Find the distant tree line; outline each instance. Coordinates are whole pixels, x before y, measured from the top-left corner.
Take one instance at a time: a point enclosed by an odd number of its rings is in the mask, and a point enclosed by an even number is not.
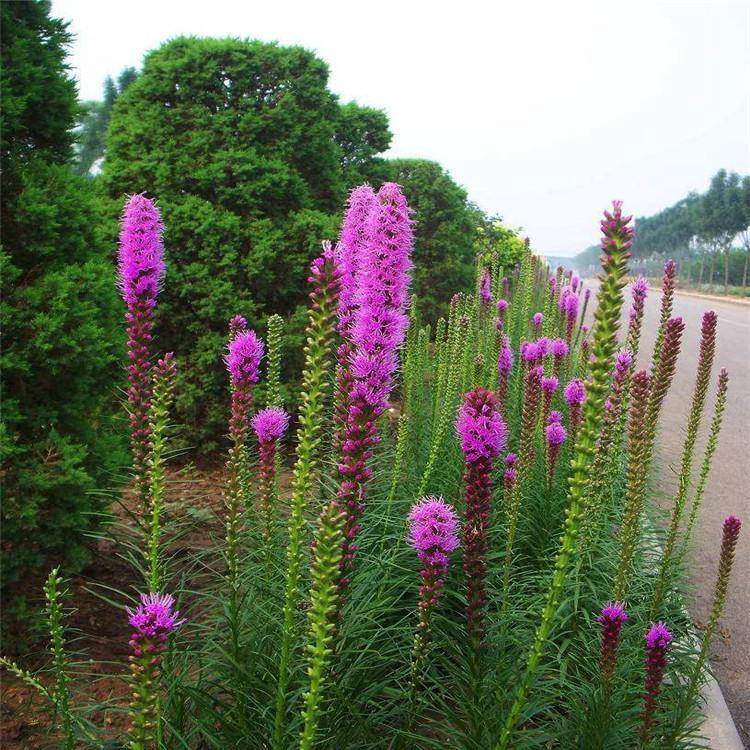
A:
[[[721,169],[712,177],[708,190],[703,194],[691,193],[673,205],[652,216],[636,218],[633,249],[634,269],[647,273],[657,273],[665,258],[673,258],[678,264],[683,282],[700,285],[722,285],[727,292],[730,286],[741,287],[743,294],[748,290],[750,255],[750,176],[742,177],[736,173]],[[576,266],[584,270],[597,262],[598,247],[592,246],[578,255],[575,260]]]

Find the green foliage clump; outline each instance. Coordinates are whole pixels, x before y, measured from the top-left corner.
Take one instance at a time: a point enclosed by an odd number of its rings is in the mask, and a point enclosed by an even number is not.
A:
[[[120,373],[119,342],[120,313],[111,263],[103,258],[96,228],[101,221],[90,185],[71,171],[74,120],[77,108],[75,87],[63,62],[70,37],[64,22],[50,17],[50,2],[3,3],[2,8],[2,78],[3,100],[2,139],[2,324],[4,336],[2,359],[3,414],[0,435],[3,458],[3,590],[38,571],[48,558],[64,564],[67,571],[78,569],[87,558],[82,533],[93,525],[102,501],[91,492],[112,482],[112,474],[124,459],[121,424],[114,418],[118,401],[112,384]]]
[[[477,231],[476,247],[477,253],[487,265],[491,265],[494,256],[496,264],[507,270],[505,275],[509,275],[510,270],[521,262],[524,255],[525,244],[523,239],[519,236],[518,232],[504,225],[499,218],[487,217],[480,225]]]
[[[384,113],[351,103],[342,106],[328,88],[328,66],[305,49],[245,40],[178,38],[147,55],[141,74],[116,101],[111,118],[103,176],[108,194],[113,198],[144,190],[157,197],[168,229],[165,238],[170,282],[160,301],[156,333],[164,349],[177,351],[182,361],[177,409],[188,439],[211,451],[224,430],[226,377],[217,353],[223,344],[228,317],[242,313],[254,329],[263,329],[265,319],[275,312],[290,318],[285,349],[295,352],[302,333],[309,261],[319,253],[321,240],[337,237],[340,209],[350,180],[377,179],[382,163],[374,155],[387,147],[390,137]],[[286,361],[287,377],[300,370],[300,357]]]

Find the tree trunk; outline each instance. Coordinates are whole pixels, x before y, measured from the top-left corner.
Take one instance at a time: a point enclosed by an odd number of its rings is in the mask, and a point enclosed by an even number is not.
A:
[[[715,266],[716,254],[713,252],[711,252],[711,258],[709,276],[709,291],[713,290],[714,279],[715,275]]]
[[[692,270],[692,261],[687,262],[687,284],[688,288],[691,284]]]
[[[700,258],[699,273],[698,284],[699,288],[702,285],[703,281],[704,262],[705,258],[705,253],[701,253]]]
[[[729,247],[724,252],[724,288],[725,294],[728,294],[729,290]]]
[[[748,270],[748,261],[750,258],[750,248],[746,253],[743,270],[742,291],[744,297],[745,291],[746,293]]]

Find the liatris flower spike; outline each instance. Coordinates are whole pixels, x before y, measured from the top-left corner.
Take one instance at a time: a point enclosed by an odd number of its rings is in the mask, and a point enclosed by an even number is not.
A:
[[[169,638],[186,620],[179,618],[179,612],[173,611],[174,599],[170,594],[141,594],[139,605],[134,609],[126,608],[129,626],[133,629],[129,642],[133,653],[129,658],[133,685],[133,701],[131,705],[131,723],[130,730],[132,747],[143,749],[153,747],[159,732],[159,688],[158,684],[160,659]]]
[[[722,539],[717,577],[715,583],[713,601],[710,617],[703,633],[700,651],[689,684],[683,694],[683,707],[690,706],[700,687],[703,670],[718,623],[723,611],[737,544],[742,524],[740,519],[734,515],[730,515],[724,520],[722,528]]]
[[[482,275],[480,289],[480,299],[484,308],[489,308],[492,303],[492,285],[490,271],[488,268],[484,268]]]
[[[538,312],[533,315],[532,319],[532,323],[536,332],[539,332],[544,319],[544,315],[540,312]]]
[[[497,322],[497,326],[498,330],[502,329],[505,323],[507,309],[509,304],[507,300],[502,298],[497,301],[497,311],[498,315]]]
[[[572,437],[575,438],[582,416],[582,406],[586,398],[586,389],[583,381],[579,378],[575,378],[568,383],[564,390],[564,397],[570,411],[570,422]]]
[[[264,353],[264,346],[262,342],[253,331],[241,330],[228,342],[225,363],[232,380],[232,384],[236,387],[247,387],[257,382],[259,378],[259,365]]]
[[[339,244],[339,264],[341,272],[341,283],[338,307],[338,322],[337,327],[342,339],[337,351],[335,398],[334,402],[336,431],[335,444],[338,451],[343,440],[352,387],[351,362],[353,347],[350,337],[356,306],[357,274],[367,242],[369,228],[370,216],[376,202],[376,196],[371,187],[365,184],[353,189],[349,196],[347,208],[342,225]]]
[[[487,536],[489,523],[491,488],[491,473],[494,460],[507,444],[508,429],[500,414],[498,402],[493,393],[482,388],[478,388],[465,395],[463,404],[459,408],[456,427],[466,464],[464,474],[466,504],[464,532],[464,568],[467,590],[467,630],[472,647],[476,653],[480,645],[484,630],[484,610],[486,598],[487,548]]]
[[[289,503],[288,538],[286,554],[287,560],[276,688],[276,699],[272,748],[284,748],[284,735],[287,724],[287,704],[292,646],[297,630],[295,626],[300,594],[300,582],[305,550],[309,544],[305,534],[308,525],[306,511],[320,458],[321,438],[326,421],[325,416],[326,386],[330,379],[329,364],[335,335],[334,318],[338,308],[342,274],[339,251],[326,243],[320,256],[312,262],[308,281],[312,285],[306,330],[305,361],[301,381],[295,463],[291,483],[291,497]]]
[[[545,435],[547,446],[548,486],[552,486],[557,461],[561,447],[565,441],[567,435],[564,426],[558,422],[552,422],[545,427]]]
[[[552,341],[550,348],[553,358],[553,374],[559,378],[561,374],[563,361],[567,357],[569,350],[567,342],[562,339],[556,339]]]
[[[645,666],[646,674],[645,678],[644,707],[642,718],[641,737],[642,745],[646,745],[650,740],[653,729],[658,702],[658,698],[667,664],[667,652],[673,637],[671,633],[663,622],[656,622],[645,635],[646,645]]]
[[[459,545],[458,531],[459,527],[458,518],[452,506],[444,502],[442,498],[429,496],[423,498],[412,507],[409,516],[409,542],[415,549],[423,565],[420,576],[422,582],[419,589],[419,617],[412,655],[412,689],[416,689],[421,681],[422,671],[427,655],[427,640],[430,627],[430,616],[437,606],[448,568],[450,555]]]
[[[507,396],[509,379],[513,366],[513,351],[508,336],[503,334],[498,357],[498,378],[497,395],[500,408],[504,411]]]
[[[251,421],[251,425],[257,436],[259,445],[259,492],[265,518],[264,539],[267,545],[270,544],[275,517],[274,499],[275,495],[276,467],[277,443],[284,436],[289,424],[289,416],[283,409],[275,407],[262,410],[255,414]]]
[[[247,503],[249,490],[246,445],[249,415],[252,407],[253,388],[259,377],[259,365],[264,352],[263,343],[252,330],[238,330],[228,343],[224,361],[230,375],[231,387],[231,410],[229,426],[229,433],[232,443],[229,451],[228,468],[229,472],[226,502],[227,509],[226,532],[228,578],[230,586],[236,595],[237,581],[239,530],[239,515],[242,505]]]
[[[602,677],[605,689],[607,693],[611,687],[611,680],[615,669],[623,624],[629,619],[622,603],[616,601],[609,603],[603,607],[597,620],[601,627],[601,665]]]
[[[153,325],[153,313],[158,295],[165,276],[164,250],[162,238],[163,226],[159,212],[153,201],[138,193],[128,199],[123,211],[118,254],[118,284],[127,306],[126,315],[129,359],[128,376],[129,383],[127,393],[133,466],[139,499],[144,508],[148,506],[148,463],[150,430],[148,417],[151,395],[151,345]]]
[[[542,377],[541,382],[541,387],[543,396],[542,413],[542,423],[546,424],[549,415],[553,396],[558,386],[558,378],[554,376],[549,377]]]
[[[394,375],[398,366],[398,352],[403,342],[408,323],[407,311],[413,240],[413,223],[408,205],[400,187],[394,183],[385,183],[377,193],[375,205],[370,213],[367,230],[368,240],[358,261],[357,286],[354,300],[356,305],[351,330],[353,349],[350,366],[352,381],[339,472],[341,479],[337,501],[345,512],[345,544],[342,566],[345,570],[351,566],[356,548],[354,542],[359,529],[358,519],[362,511],[365,488],[372,471],[367,465],[373,445],[378,442],[377,419],[387,408]],[[342,576],[342,587],[347,583]]]

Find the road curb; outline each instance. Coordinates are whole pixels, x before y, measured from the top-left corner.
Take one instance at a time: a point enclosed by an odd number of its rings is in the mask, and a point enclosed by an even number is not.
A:
[[[711,674],[702,691],[705,702],[705,709],[706,717],[702,729],[711,750],[744,750],[744,745],[731,715],[720,687]]]

